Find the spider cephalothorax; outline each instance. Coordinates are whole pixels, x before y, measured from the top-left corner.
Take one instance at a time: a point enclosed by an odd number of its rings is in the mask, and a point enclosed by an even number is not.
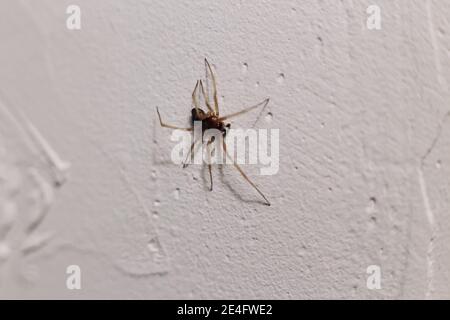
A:
[[[202,133],[209,129],[216,129],[222,132],[223,136],[225,137],[228,129],[232,126],[228,122],[227,124],[212,112],[205,113],[202,109],[198,108],[192,108],[191,113],[192,124],[193,126],[195,121],[202,121]]]

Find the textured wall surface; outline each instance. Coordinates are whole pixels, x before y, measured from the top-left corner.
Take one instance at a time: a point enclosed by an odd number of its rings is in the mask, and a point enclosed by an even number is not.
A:
[[[149,1],[65,0],[0,1],[0,298],[371,298],[450,298],[450,20],[450,2],[425,0],[229,1]],[[214,171],[215,192],[208,192],[208,177],[200,165],[183,169],[171,162],[171,130],[158,126],[155,107],[172,123],[188,124],[193,84],[204,75],[204,56],[214,64],[218,80],[221,108],[231,113],[268,97],[272,99],[255,127],[280,129],[280,170],[275,176],[260,176],[255,166],[244,167],[271,200],[272,207],[261,205],[258,195],[230,166]],[[76,3],[81,9],[81,30],[66,29],[66,7]],[[366,7],[374,4],[381,6],[382,30],[368,30]],[[68,265],[80,266],[82,290],[68,290],[66,284]],[[368,265],[381,266],[381,290],[369,290],[366,286]],[[259,114],[255,111],[233,121],[233,126],[249,127]]]

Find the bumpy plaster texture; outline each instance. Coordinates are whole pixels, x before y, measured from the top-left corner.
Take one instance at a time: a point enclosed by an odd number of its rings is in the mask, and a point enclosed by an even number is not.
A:
[[[420,0],[332,1],[105,1],[37,1],[1,1],[0,6],[0,232],[0,298],[10,298],[450,298],[450,56],[450,3],[443,1]],[[257,195],[230,166],[214,171],[215,191],[208,192],[207,171],[196,165],[183,170],[170,161],[170,130],[159,128],[154,107],[159,106],[167,121],[187,125],[191,93],[196,80],[203,75],[203,57],[212,61],[217,72],[221,107],[231,112],[271,96],[270,104],[255,126],[280,129],[280,171],[274,176],[259,176],[254,165],[245,168],[271,199],[272,207],[262,206]],[[82,273],[82,290],[66,289],[66,267],[78,264]],[[66,7],[72,3],[81,7],[81,30],[66,29]],[[373,3],[381,7],[382,30],[368,30],[366,8]],[[369,290],[366,285],[368,265],[381,266],[381,290]],[[258,112],[233,120],[233,126],[251,126]]]

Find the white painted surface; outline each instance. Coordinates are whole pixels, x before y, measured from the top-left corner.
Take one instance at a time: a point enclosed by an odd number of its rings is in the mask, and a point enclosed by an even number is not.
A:
[[[182,1],[27,1],[1,1],[0,6],[0,103],[0,298],[450,298],[450,124],[449,3],[444,1]],[[214,171],[215,191],[210,194],[203,170],[194,166],[184,170],[170,163],[170,131],[158,126],[155,109],[158,105],[167,121],[186,125],[190,109],[190,95],[196,80],[202,76],[204,56],[216,66],[222,110],[234,111],[270,96],[269,116],[263,115],[256,127],[280,128],[280,171],[276,176],[256,176],[257,168],[245,168],[272,200],[271,208],[261,205],[257,194],[230,168]],[[373,3],[381,6],[382,30],[366,30],[366,8]],[[82,30],[66,30],[66,7],[71,4],[81,6]],[[82,290],[66,289],[66,267],[80,265]],[[382,290],[366,289],[367,266],[380,265]],[[233,126],[248,126],[255,120],[257,112],[233,121]]]

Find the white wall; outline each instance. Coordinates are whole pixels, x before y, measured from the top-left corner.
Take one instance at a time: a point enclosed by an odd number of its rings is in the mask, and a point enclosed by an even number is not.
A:
[[[450,2],[429,0],[319,1],[136,1],[79,0],[0,1],[0,298],[450,298],[450,115],[450,63]],[[204,56],[216,67],[222,111],[232,112],[270,96],[271,102],[255,126],[280,129],[280,170],[275,176],[259,176],[254,165],[245,168],[271,200],[272,207],[261,205],[259,197],[230,166],[214,172],[215,190],[209,193],[207,173],[198,165],[183,169],[170,161],[170,130],[158,127],[155,106],[159,106],[166,121],[186,125],[191,108],[190,96],[196,80],[202,77]],[[81,6],[81,31],[66,29],[66,8],[70,3]],[[82,273],[82,290],[66,289],[67,265],[79,265]],[[368,30],[366,8],[372,4],[381,6],[382,30]],[[382,289],[367,290],[367,266],[381,266]],[[233,127],[250,126],[258,116],[258,111],[233,121]]]

